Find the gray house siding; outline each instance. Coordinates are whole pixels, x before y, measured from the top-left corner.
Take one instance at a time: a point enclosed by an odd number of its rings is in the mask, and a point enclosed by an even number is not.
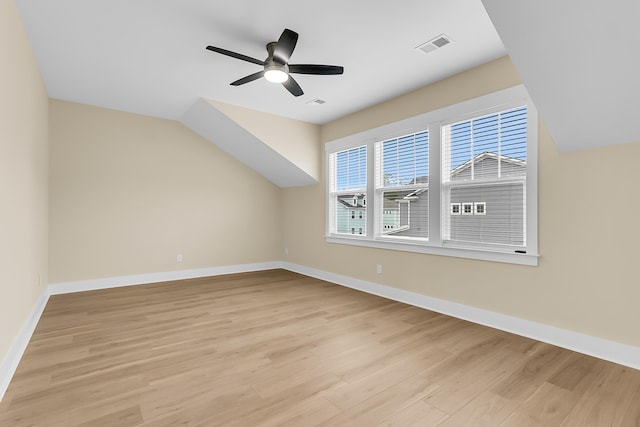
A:
[[[450,239],[455,241],[488,243],[493,244],[524,245],[524,183],[511,183],[499,185],[452,187],[450,199],[451,203],[463,203],[486,202],[486,213],[482,215],[450,215]]]
[[[391,191],[385,193],[385,212],[393,207],[397,213],[397,220],[398,224],[396,229],[385,229],[384,234],[393,236],[416,237],[425,239],[429,237],[429,191],[425,189],[416,194],[412,195],[416,190]],[[408,195],[408,200],[404,199]]]
[[[494,181],[490,183],[482,184],[482,180],[495,180],[499,178],[526,177],[526,161],[486,152],[459,166],[451,172],[450,204],[460,204],[460,214],[449,216],[449,239],[453,241],[521,246],[525,244],[524,225],[526,183],[522,182],[501,183]],[[475,209],[468,215],[464,214],[464,203],[484,203],[484,212],[478,215]],[[474,185],[465,185],[469,183],[478,183]]]

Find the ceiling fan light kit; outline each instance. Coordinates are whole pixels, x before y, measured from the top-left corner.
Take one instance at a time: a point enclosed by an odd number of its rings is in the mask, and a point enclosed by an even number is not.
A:
[[[265,66],[264,76],[267,81],[274,83],[282,83],[286,81],[289,77],[288,72],[288,67],[276,64],[272,66]]]
[[[298,33],[285,28],[277,42],[271,42],[266,45],[268,56],[264,61],[231,51],[213,46],[206,46],[208,50],[248,62],[263,66],[263,70],[234,81],[230,85],[237,86],[245,84],[263,77],[269,82],[280,83],[294,96],[300,96],[304,93],[299,85],[291,75],[291,73],[321,75],[336,75],[343,74],[344,70],[342,66],[310,64],[289,64],[289,59],[295,48],[298,38]]]

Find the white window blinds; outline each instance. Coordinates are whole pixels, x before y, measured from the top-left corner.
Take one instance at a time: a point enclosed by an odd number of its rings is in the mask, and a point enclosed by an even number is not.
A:
[[[463,244],[486,246],[510,246],[516,249],[526,246],[526,204],[527,148],[527,107],[523,106],[485,116],[446,125],[441,128],[442,158],[441,194],[442,236],[444,243]]]
[[[428,186],[429,182],[428,165],[428,130],[376,143],[375,151],[376,179],[376,237],[428,239],[429,221],[428,213],[429,207]]]
[[[366,201],[367,171],[366,167],[367,149],[365,145],[347,150],[337,152],[330,155],[330,175],[332,179],[330,185],[330,228],[333,233],[366,236]]]

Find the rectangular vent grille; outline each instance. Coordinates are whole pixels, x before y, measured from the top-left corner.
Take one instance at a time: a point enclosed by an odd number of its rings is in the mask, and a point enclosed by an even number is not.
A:
[[[443,47],[451,43],[451,39],[444,34],[442,34],[416,47],[416,49],[421,51],[425,53],[429,53],[435,50]]]

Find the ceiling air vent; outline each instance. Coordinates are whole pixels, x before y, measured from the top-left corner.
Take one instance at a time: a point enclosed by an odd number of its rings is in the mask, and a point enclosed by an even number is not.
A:
[[[312,100],[307,102],[306,104],[309,105],[321,105],[325,103],[327,101],[317,98],[316,98]]]
[[[444,34],[442,34],[416,47],[416,49],[421,51],[424,53],[429,53],[435,50],[445,46],[450,43],[451,43],[451,39]]]

